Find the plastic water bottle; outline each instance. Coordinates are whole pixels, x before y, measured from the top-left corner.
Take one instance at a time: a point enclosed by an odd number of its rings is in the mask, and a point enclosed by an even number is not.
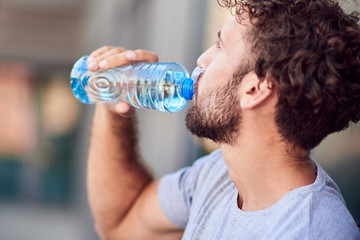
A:
[[[197,68],[193,71],[192,78],[189,78],[189,74],[185,67],[178,63],[158,63],[136,62],[104,71],[91,72],[87,67],[87,56],[83,56],[75,63],[71,72],[71,85],[74,95],[82,102],[88,104],[102,102],[113,102],[124,101],[129,103],[136,108],[143,108],[159,110],[165,112],[176,112],[181,110],[185,105],[187,100],[191,100],[194,93],[194,89],[193,84],[204,70]]]

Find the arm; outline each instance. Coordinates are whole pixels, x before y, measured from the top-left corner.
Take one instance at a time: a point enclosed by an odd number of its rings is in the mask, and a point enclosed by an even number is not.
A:
[[[158,200],[157,191],[158,182],[153,180],[152,176],[141,163],[139,154],[137,150],[137,132],[135,121],[134,109],[123,103],[119,103],[112,107],[104,104],[98,104],[94,115],[88,159],[88,194],[90,206],[96,222],[96,228],[100,236],[104,239],[176,239],[181,237],[182,231],[173,226],[162,211]],[[107,66],[102,68],[103,70],[127,63],[131,61],[125,57],[128,52],[118,48],[102,48],[91,54],[98,66],[102,60],[107,60]],[[141,60],[153,61],[157,60],[157,54],[142,51],[134,51],[135,55]],[[92,70],[97,70],[97,66],[93,66]]]

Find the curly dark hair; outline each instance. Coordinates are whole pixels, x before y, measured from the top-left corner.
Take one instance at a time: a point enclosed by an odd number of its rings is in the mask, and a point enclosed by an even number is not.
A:
[[[358,13],[345,14],[338,4],[330,0],[217,0],[220,5],[231,9],[241,18],[242,13],[248,13],[252,24],[250,35],[254,57],[254,69],[260,80],[271,77],[278,94],[278,100],[275,119],[279,132],[285,141],[290,143],[294,147],[300,147],[307,150],[316,147],[327,135],[347,128],[351,122],[357,123],[360,119],[360,29],[358,23]]]

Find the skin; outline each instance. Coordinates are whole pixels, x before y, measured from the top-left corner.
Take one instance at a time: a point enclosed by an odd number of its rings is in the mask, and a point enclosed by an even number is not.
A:
[[[112,105],[98,104],[95,111],[88,162],[88,191],[90,204],[96,223],[96,228],[102,239],[180,239],[184,231],[175,227],[167,218],[161,209],[157,194],[158,181],[153,179],[143,166],[137,151],[136,133],[134,109],[125,103],[119,103]],[[270,207],[293,189],[313,183],[316,177],[315,165],[309,157],[309,151],[295,150],[302,159],[297,159],[289,154],[287,143],[281,140],[274,122],[275,107],[277,100],[276,90],[271,83],[271,79],[259,80],[254,72],[249,72],[242,80],[236,92],[241,111],[241,122],[231,144],[221,143],[223,156],[229,170],[230,177],[239,191],[238,204],[239,208],[244,211],[256,211]],[[250,26],[245,18],[241,24],[234,18],[223,26],[219,42],[210,48],[199,57],[197,64],[207,70],[199,80],[194,104],[202,106],[202,111],[208,111],[217,114],[216,99],[210,100],[210,104],[202,104],[211,98],[208,93],[224,87],[232,78],[239,63],[245,60],[250,53],[245,40],[246,29]],[[103,47],[90,54],[89,65],[90,70],[95,71],[100,68],[104,70],[134,61],[158,61],[158,56],[154,53],[142,50],[131,51],[116,47]]]
[[[94,116],[88,159],[87,180],[89,203],[95,219],[95,228],[102,240],[103,239],[180,239],[183,232],[175,227],[166,217],[162,211],[157,196],[157,189],[158,181],[154,180],[151,175],[141,163],[137,148],[134,108],[124,103],[116,104],[97,104]],[[115,47],[103,47],[90,54],[89,69],[95,71],[99,69],[105,70],[134,61],[146,61],[153,62],[158,60],[157,54],[143,50],[129,51]],[[103,61],[108,62],[105,66]]]

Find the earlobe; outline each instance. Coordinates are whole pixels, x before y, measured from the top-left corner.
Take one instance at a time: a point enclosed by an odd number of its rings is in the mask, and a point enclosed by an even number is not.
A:
[[[254,82],[248,85],[242,97],[240,102],[241,108],[246,109],[250,109],[254,108],[258,106],[262,103],[266,101],[271,94],[272,92],[272,83],[270,80],[266,79],[262,81]]]

